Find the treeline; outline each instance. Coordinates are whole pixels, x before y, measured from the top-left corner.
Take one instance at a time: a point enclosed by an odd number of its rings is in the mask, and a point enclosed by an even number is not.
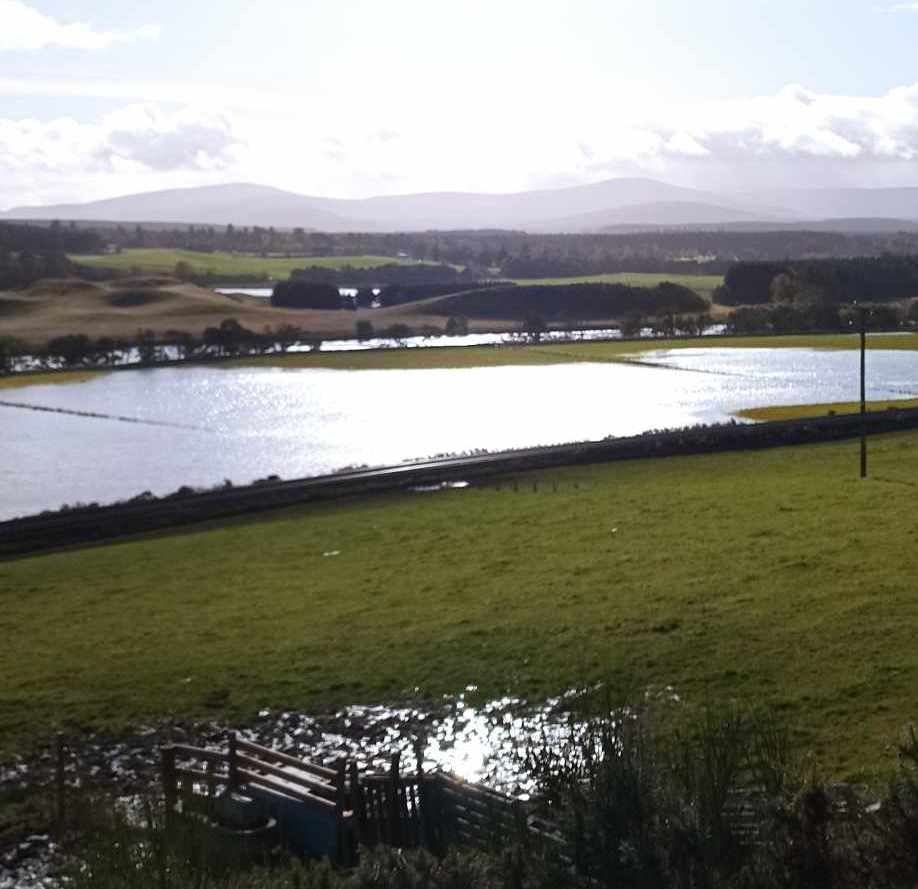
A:
[[[428,311],[436,314],[498,319],[523,319],[537,315],[549,322],[558,321],[562,322],[617,318],[632,314],[655,315],[678,313],[706,312],[709,307],[706,300],[689,288],[668,281],[651,288],[607,283],[581,283],[565,285],[510,285],[459,293],[428,306]]]
[[[738,334],[782,334],[816,332],[848,332],[859,329],[860,320],[857,309],[849,305],[842,306],[818,300],[798,303],[782,302],[765,305],[741,306],[731,312],[726,321],[727,332]],[[918,302],[914,302],[907,310],[892,303],[861,304],[865,311],[867,329],[874,331],[892,331],[918,325]]]
[[[298,276],[276,284],[272,290],[271,304],[276,307],[300,309],[351,310],[375,307],[401,305],[438,296],[443,296],[462,291],[490,288],[496,285],[513,286],[511,282],[470,280],[459,278],[445,282],[433,280],[429,283],[415,283],[409,275],[409,282],[385,284],[381,278],[376,284],[352,288],[342,283],[329,283],[327,274],[323,278],[317,275],[315,280],[310,280],[310,276]],[[342,294],[339,288],[357,290],[352,294]],[[344,282],[352,279],[341,276],[338,281]]]
[[[475,281],[464,284],[391,285],[374,294],[371,290],[358,290],[356,296],[342,296],[334,284],[297,280],[275,284],[271,300],[273,306],[306,309],[346,309],[367,308],[374,300],[383,305],[397,305],[437,296],[446,297],[425,307],[431,314],[497,319],[525,319],[537,315],[547,322],[620,318],[626,315],[658,315],[678,313],[706,312],[709,307],[707,301],[690,288],[670,282],[663,282],[651,288],[609,283],[582,283],[563,285],[516,285],[504,282]]]
[[[124,248],[151,247],[212,251],[223,250],[270,254],[318,256],[377,255],[396,256],[403,253],[407,258],[501,270],[502,275],[516,277],[551,277],[600,273],[640,271],[668,273],[706,272],[721,273],[734,261],[805,259],[918,253],[918,232],[854,233],[785,230],[758,232],[677,230],[590,234],[534,234],[518,231],[491,230],[384,233],[321,233],[302,229],[282,230],[271,227],[203,226],[167,227],[146,225],[105,227],[82,224],[77,231],[94,233],[102,243]],[[81,247],[73,252],[91,252]]]
[[[218,326],[207,327],[200,336],[181,330],[168,330],[161,334],[142,328],[132,337],[92,337],[82,333],[52,337],[42,348],[27,344],[12,337],[0,336],[0,374],[26,370],[45,370],[91,368],[110,368],[129,364],[150,365],[188,361],[199,361],[287,352],[293,345],[317,351],[322,348],[323,336],[297,325],[285,324],[255,332],[231,318],[223,320]],[[368,320],[358,320],[354,326],[354,337],[360,341],[379,337],[394,341],[396,345],[403,345],[406,338],[418,335],[429,336],[468,334],[468,322],[465,317],[449,317],[442,327],[423,325],[417,328],[401,323],[376,326]]]
[[[715,293],[715,301],[727,305],[759,305],[771,302],[821,302],[835,304],[857,301],[884,302],[918,296],[918,256],[887,255],[873,257],[866,256],[838,259],[773,262],[741,262],[731,265],[725,274],[724,283]]]
[[[92,337],[85,334],[69,334],[51,338],[43,348],[37,348],[8,337],[0,337],[0,372],[8,373],[24,365],[36,370],[66,368],[113,367],[127,363],[147,365],[173,361],[203,360],[286,351],[294,345],[300,344],[318,350],[323,338],[298,326],[287,324],[258,331],[246,328],[235,319],[225,319],[219,325],[206,328],[200,336],[181,330],[168,330],[160,336],[150,330],[140,329],[132,338]]]
[[[332,268],[313,266],[291,271],[290,281],[321,283],[331,282],[344,287],[354,287],[365,286],[380,287],[390,284],[417,285],[428,284],[439,284],[469,280],[469,274],[451,265],[440,263],[406,264],[393,263],[370,268],[356,268],[348,266],[340,268]]]
[[[26,286],[38,279],[48,277],[60,277],[76,274],[76,267],[67,259],[66,252],[95,251],[101,249],[104,243],[100,235],[95,232],[57,223],[50,226],[26,225],[0,222],[0,289],[9,289]]]

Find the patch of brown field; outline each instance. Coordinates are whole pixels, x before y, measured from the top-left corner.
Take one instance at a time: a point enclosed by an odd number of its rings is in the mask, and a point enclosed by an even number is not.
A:
[[[60,279],[43,279],[34,283],[26,289],[20,292],[34,297],[49,296],[67,296],[72,294],[98,292],[104,289],[102,285],[93,282],[72,278],[64,278]]]
[[[43,280],[24,290],[0,293],[0,335],[13,336],[29,344],[42,345],[54,336],[81,333],[94,337],[130,338],[140,329],[149,329],[160,335],[176,329],[200,335],[206,327],[218,325],[223,319],[234,318],[252,330],[291,324],[326,338],[354,336],[355,322],[369,319],[377,331],[396,323],[406,324],[417,329],[428,327],[442,330],[447,319],[417,310],[417,305],[357,311],[299,310],[275,308],[262,299],[239,294],[224,294],[166,277],[148,277],[97,283],[66,279]],[[492,322],[471,323],[472,330],[513,328],[515,322],[507,322],[505,327]]]
[[[80,333],[95,337],[131,338],[141,329],[148,329],[161,336],[171,331],[185,331],[196,335],[230,317],[256,332],[291,324],[326,339],[354,337],[356,321],[370,321],[378,335],[393,324],[404,324],[418,332],[443,331],[449,316],[439,304],[448,297],[438,296],[405,305],[355,311],[337,310],[297,310],[272,307],[266,300],[241,294],[223,294],[166,276],[146,276],[96,284],[74,279],[49,279],[38,282],[26,290],[0,293],[0,335],[10,335],[33,345],[42,345],[55,336]],[[520,330],[520,320],[468,318],[470,332],[500,332]],[[593,327],[615,326],[615,318],[592,320]],[[711,315],[720,320],[729,309],[714,305]]]

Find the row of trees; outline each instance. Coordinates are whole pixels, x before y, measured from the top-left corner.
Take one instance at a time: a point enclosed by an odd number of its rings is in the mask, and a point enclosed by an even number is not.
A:
[[[459,292],[492,288],[498,285],[505,287],[515,286],[511,282],[478,280],[460,275],[450,268],[451,275],[444,276],[447,280],[439,278],[434,267],[392,265],[373,270],[355,270],[355,277],[348,277],[348,269],[336,270],[317,268],[294,272],[288,281],[278,282],[272,290],[271,305],[279,307],[301,309],[350,310],[369,308],[373,306],[394,306]],[[434,268],[423,275],[413,274],[414,270]],[[340,289],[356,289],[356,294],[341,294]],[[353,287],[362,282],[367,286]]]
[[[741,262],[731,265],[725,275],[724,283],[714,294],[715,301],[728,305],[760,305],[770,303],[821,303],[838,304],[859,301],[882,302],[903,299],[918,295],[918,256],[888,255],[876,257],[864,256],[848,258],[786,262]]]
[[[698,313],[707,311],[708,303],[694,291],[681,285],[665,282],[652,288],[602,283],[582,283],[563,285],[507,285],[459,293],[445,298],[430,306],[431,311],[449,315],[461,315],[495,319],[523,319],[536,314],[550,321],[565,323],[622,317],[631,314],[659,316],[670,313]]]
[[[96,251],[102,248],[104,241],[98,233],[79,228],[72,224],[65,226],[58,223],[47,226],[0,222],[0,289],[10,289],[26,286],[41,278],[58,277],[75,274],[76,268],[67,258],[66,252]]]
[[[728,332],[740,334],[784,334],[806,332],[830,332],[849,331],[858,327],[859,319],[851,305],[841,306],[821,301],[811,301],[800,303],[781,302],[768,305],[738,307],[728,315],[726,324]],[[906,310],[893,304],[883,303],[867,305],[869,325],[872,330],[896,330],[906,326],[918,325],[918,301]]]
[[[503,275],[515,277],[543,277],[621,271],[685,272],[695,270],[723,272],[729,263],[739,260],[779,260],[821,257],[875,256],[884,253],[918,253],[918,233],[850,233],[786,230],[759,232],[672,230],[593,234],[536,234],[500,230],[379,233],[368,232],[330,233],[252,226],[185,226],[173,228],[95,224],[92,231],[103,241],[119,247],[152,247],[215,251],[220,250],[314,256],[351,255],[399,255],[433,262],[501,269]]]
[[[200,336],[182,330],[170,330],[161,335],[147,329],[140,329],[132,338],[102,337],[94,338],[84,334],[69,334],[51,338],[44,348],[36,348],[9,337],[0,337],[0,370],[8,372],[25,363],[38,368],[110,367],[129,362],[149,365],[168,360],[192,360],[286,351],[295,344],[304,344],[314,349],[321,347],[321,337],[294,325],[285,324],[273,329],[269,327],[260,332],[247,329],[235,319],[226,319],[217,326],[206,328]]]
[[[296,325],[286,324],[274,328],[266,327],[260,332],[246,328],[235,319],[226,319],[217,326],[206,328],[200,336],[179,330],[170,330],[161,335],[143,328],[130,338],[102,337],[93,338],[85,334],[69,334],[51,338],[43,348],[32,347],[11,337],[0,337],[0,373],[9,373],[25,365],[38,369],[93,367],[112,367],[127,363],[150,365],[166,361],[204,360],[217,358],[287,352],[293,345],[304,345],[313,350],[321,349],[322,337]],[[358,321],[355,326],[356,339],[367,340],[377,337],[400,341],[415,335],[462,335],[469,331],[466,317],[450,317],[443,328],[426,326],[416,329],[402,323],[397,323],[377,328],[368,320]]]

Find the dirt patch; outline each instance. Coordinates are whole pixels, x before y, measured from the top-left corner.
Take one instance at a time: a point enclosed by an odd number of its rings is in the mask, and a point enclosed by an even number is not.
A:
[[[0,317],[13,317],[26,314],[36,308],[33,304],[23,300],[11,298],[0,297]]]
[[[79,279],[43,279],[30,286],[26,291],[29,295],[40,296],[53,296],[57,297],[80,293],[102,292],[103,288],[97,284]]]
[[[170,276],[139,276],[119,280],[118,285],[124,288],[151,288],[173,286],[177,285],[181,283],[178,279]]]

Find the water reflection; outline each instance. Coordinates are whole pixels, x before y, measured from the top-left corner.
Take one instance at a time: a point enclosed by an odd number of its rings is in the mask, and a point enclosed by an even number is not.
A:
[[[0,519],[76,502],[112,502],[147,490],[164,495],[184,485],[209,487],[229,479],[240,484],[273,474],[288,478],[317,475],[349,466],[382,465],[451,453],[471,453],[633,434],[652,429],[724,421],[742,407],[853,400],[858,392],[857,353],[838,351],[711,348],[661,351],[646,356],[655,366],[597,363],[431,370],[367,370],[195,367],[163,368],[113,373],[80,384],[18,388],[10,401],[51,411],[0,405]],[[870,398],[902,398],[918,391],[918,351],[872,351],[867,354]],[[89,414],[132,419],[131,424]]]
[[[548,700],[537,706],[515,697],[493,699],[480,704],[473,703],[474,687],[457,696],[447,696],[429,708],[352,705],[323,718],[294,713],[273,714],[267,710],[260,713],[260,722],[240,733],[243,737],[300,755],[328,762],[343,754],[355,760],[362,769],[380,772],[389,770],[392,753],[399,753],[402,773],[413,773],[417,768],[419,750],[424,771],[442,770],[522,798],[530,796],[536,783],[527,765],[527,754],[549,748],[557,750],[581,735],[589,724],[574,715],[569,706],[579,691]]]

